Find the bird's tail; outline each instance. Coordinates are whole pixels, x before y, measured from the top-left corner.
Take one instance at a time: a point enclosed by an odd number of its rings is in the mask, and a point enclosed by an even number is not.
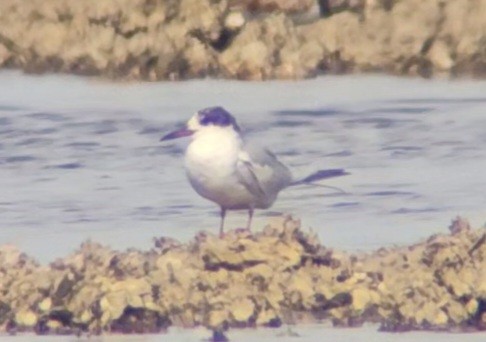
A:
[[[315,182],[325,179],[343,176],[351,174],[342,169],[328,169],[324,170],[319,170],[313,173],[302,179],[292,182],[289,186],[293,186],[309,184],[316,185],[333,189],[338,190],[344,192],[343,190],[336,187],[329,186],[325,185],[317,184]]]

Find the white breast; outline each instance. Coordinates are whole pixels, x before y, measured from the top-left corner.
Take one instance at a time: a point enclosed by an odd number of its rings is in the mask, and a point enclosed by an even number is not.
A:
[[[252,194],[240,183],[236,174],[236,165],[242,144],[241,138],[239,137],[238,133],[229,128],[213,127],[207,127],[195,133],[193,140],[188,147],[185,158],[185,165],[188,178],[195,191],[202,196],[228,209],[246,209],[253,205],[256,200]]]

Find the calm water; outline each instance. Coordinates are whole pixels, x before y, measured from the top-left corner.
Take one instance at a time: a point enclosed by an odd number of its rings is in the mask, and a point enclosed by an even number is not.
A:
[[[332,328],[323,325],[309,324],[292,327],[290,331],[287,326],[276,329],[239,329],[231,330],[226,334],[230,341],[235,342],[257,341],[262,342],[312,342],[319,341],[360,342],[364,341],[385,342],[407,342],[411,341],[418,342],[481,342],[485,340],[486,332],[477,333],[455,334],[440,332],[379,333],[376,326],[366,326],[359,328]],[[15,342],[28,342],[34,340],[38,342],[62,342],[66,341],[73,342],[146,342],[167,341],[190,342],[206,342],[212,334],[204,328],[192,329],[183,329],[171,328],[167,334],[147,335],[115,335],[83,337],[61,336],[35,336],[31,335],[3,336]]]
[[[221,104],[234,114],[245,131],[275,152],[299,177],[321,168],[346,168],[352,175],[326,182],[330,185],[342,188],[348,193],[340,194],[321,187],[299,187],[284,191],[270,211],[258,211],[253,229],[261,229],[269,217],[285,212],[301,218],[304,226],[318,232],[324,244],[350,250],[366,250],[392,244],[407,244],[437,232],[444,232],[451,219],[459,214],[468,217],[477,226],[483,225],[486,219],[486,81],[434,81],[372,76],[328,77],[305,81],[260,83],[204,80],[179,83],[146,83],[116,84],[65,76],[26,76],[18,73],[0,72],[0,243],[13,243],[45,262],[73,251],[87,237],[121,249],[129,247],[150,248],[152,237],[164,235],[186,240],[199,230],[218,231],[219,220],[216,206],[195,194],[186,180],[183,168],[183,152],[188,140],[165,143],[158,142],[161,136],[186,120],[199,108]],[[231,212],[226,228],[244,226],[247,214]]]

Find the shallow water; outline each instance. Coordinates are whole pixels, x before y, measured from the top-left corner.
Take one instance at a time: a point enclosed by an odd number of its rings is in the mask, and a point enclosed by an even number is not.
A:
[[[0,243],[12,243],[44,262],[71,252],[84,240],[89,238],[120,249],[129,247],[150,248],[153,237],[164,235],[186,240],[200,230],[218,231],[218,207],[195,194],[186,180],[183,168],[183,151],[188,140],[160,143],[160,137],[189,118],[196,110],[206,106],[223,105],[234,114],[245,131],[275,152],[297,177],[324,168],[346,168],[352,175],[324,182],[345,189],[346,195],[319,186],[291,188],[283,192],[271,210],[257,212],[254,229],[259,230],[270,217],[285,211],[301,218],[304,227],[318,232],[324,244],[344,249],[365,250],[393,244],[407,244],[438,232],[445,232],[450,220],[458,214],[468,217],[475,226],[483,225],[486,219],[486,82],[408,79],[380,76],[332,76],[303,81],[285,81],[261,83],[205,80],[174,83],[109,83],[71,76],[28,76],[13,72],[2,72],[0,79]],[[245,226],[246,213],[230,212],[226,228]]]
[[[486,333],[482,332],[478,333],[453,334],[444,332],[419,332],[397,333],[377,333],[377,327],[371,325],[358,328],[332,328],[328,326],[310,324],[290,327],[285,326],[277,329],[264,328],[258,329],[239,329],[231,330],[226,334],[230,341],[235,342],[256,341],[263,342],[267,341],[294,342],[334,341],[347,342],[360,342],[364,341],[387,342],[404,342],[408,341],[421,342],[480,342],[484,341]],[[211,336],[211,332],[204,328],[186,329],[170,328],[167,334],[145,335],[114,335],[83,337],[63,336],[36,336],[34,341],[41,342],[73,341],[106,342],[142,342],[163,341],[196,342],[208,341]],[[32,341],[33,335],[3,336],[16,342]]]

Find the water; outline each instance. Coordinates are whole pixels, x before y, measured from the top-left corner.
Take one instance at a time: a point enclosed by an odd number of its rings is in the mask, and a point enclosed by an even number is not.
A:
[[[426,332],[420,331],[404,333],[376,333],[377,326],[369,325],[359,328],[331,328],[322,324],[308,324],[291,327],[293,328],[283,327],[276,329],[267,328],[253,329],[237,329],[231,330],[226,334],[230,341],[235,342],[243,341],[280,342],[312,342],[324,340],[329,341],[358,342],[365,341],[388,342],[407,342],[411,341],[418,342],[479,342],[484,341],[486,333],[453,334],[445,332]],[[186,342],[195,342],[208,341],[212,334],[205,328],[190,329],[170,328],[167,334],[143,335],[112,335],[81,337],[65,336],[36,336],[25,334],[14,336],[3,336],[15,342],[28,342],[34,339],[38,342],[59,342],[64,341],[75,342],[155,342],[164,340]]]
[[[196,110],[207,106],[222,105],[234,114],[245,131],[275,152],[297,177],[324,168],[346,168],[352,175],[325,182],[348,192],[344,195],[322,187],[299,187],[283,192],[271,210],[258,212],[253,228],[259,230],[271,216],[284,212],[301,218],[305,228],[318,232],[324,244],[347,250],[368,250],[383,246],[412,243],[433,233],[445,232],[450,220],[458,214],[468,217],[476,227],[486,222],[486,82],[407,79],[381,76],[326,77],[312,80],[256,83],[248,82],[202,80],[177,83],[106,83],[90,79],[66,76],[28,76],[13,72],[2,72],[0,76],[0,243],[12,243],[42,261],[47,262],[71,252],[84,240],[90,238],[119,249],[130,247],[149,248],[152,244],[152,237],[164,235],[186,240],[200,230],[218,231],[218,207],[196,195],[186,180],[183,168],[183,152],[188,140],[160,143],[160,137],[189,118]],[[246,213],[229,212],[227,228],[245,226]]]

